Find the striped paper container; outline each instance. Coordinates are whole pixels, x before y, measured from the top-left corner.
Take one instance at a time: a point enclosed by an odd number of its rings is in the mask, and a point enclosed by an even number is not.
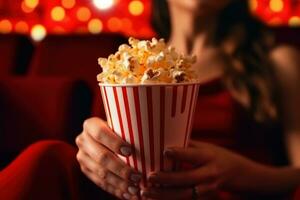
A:
[[[187,146],[192,126],[199,85],[195,83],[187,83],[183,84],[145,85],[122,85],[100,84],[100,88],[104,104],[107,120],[109,125],[113,131],[133,146],[135,147],[132,155],[128,158],[120,156],[127,164],[143,174],[144,184],[148,173],[154,171],[170,171],[174,167],[170,161],[164,159],[163,152],[166,147],[183,147]]]

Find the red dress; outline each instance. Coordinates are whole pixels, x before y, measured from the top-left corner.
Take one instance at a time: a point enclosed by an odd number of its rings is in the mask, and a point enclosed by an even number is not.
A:
[[[8,166],[0,172],[0,200],[49,200],[105,199],[113,199],[113,197],[99,189],[82,174],[76,159],[76,155],[77,149],[72,146],[62,142],[56,141],[43,141],[30,146],[22,153]],[[222,84],[221,80],[217,79],[204,84],[200,88],[198,101],[194,123],[194,127],[192,138],[198,140],[212,142],[238,152],[260,162],[277,165],[286,163],[282,146],[281,129],[278,123],[266,124],[262,125],[257,123],[248,116],[246,111],[232,98],[230,94]],[[233,195],[222,194],[219,199],[233,199]],[[299,192],[297,197],[300,199]]]

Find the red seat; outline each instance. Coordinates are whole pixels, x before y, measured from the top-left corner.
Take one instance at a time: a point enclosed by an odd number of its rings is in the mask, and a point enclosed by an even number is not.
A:
[[[53,35],[49,36],[38,45],[33,60],[30,72],[31,75],[48,76],[71,76],[80,78],[96,84],[96,75],[101,71],[97,61],[98,57],[106,57],[110,54],[115,52],[120,44],[124,42],[124,38],[117,35],[108,35],[104,34],[98,36],[76,35],[71,36],[57,35]]]
[[[27,71],[29,62],[30,61],[33,50],[33,46],[29,39],[27,37],[19,35],[11,35],[6,34],[4,35],[0,34],[0,61],[1,59],[0,66],[0,75],[23,74]]]
[[[0,158],[6,158],[7,162],[28,145],[38,140],[45,139],[58,139],[66,141],[70,143],[74,143],[75,136],[79,134],[82,129],[82,123],[89,113],[91,102],[91,93],[85,83],[68,78],[47,78],[5,78],[0,81],[0,144]],[[0,165],[4,166],[3,160],[1,159]]]
[[[61,35],[48,37],[38,45],[32,64],[30,72],[31,75],[46,76],[69,76],[78,78],[86,81],[90,86],[96,96],[94,96],[93,111],[92,113],[102,117],[104,117],[103,105],[101,100],[97,82],[96,75],[102,71],[97,60],[100,57],[106,57],[117,50],[119,45],[126,42],[125,38],[118,35],[106,34],[102,34],[97,36],[78,35],[68,36],[63,36]]]

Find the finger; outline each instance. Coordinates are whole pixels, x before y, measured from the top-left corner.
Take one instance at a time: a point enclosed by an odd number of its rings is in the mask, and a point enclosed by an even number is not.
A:
[[[189,143],[190,148],[191,147],[203,148],[207,148],[212,145],[208,143],[195,140],[190,140]]]
[[[118,188],[124,192],[128,192],[132,195],[136,195],[139,191],[139,189],[133,184],[128,182],[111,172],[107,170],[102,168],[86,154],[84,152],[80,151],[79,151],[77,155],[77,158],[79,161],[81,163],[87,168],[91,170],[93,173],[97,175],[99,179],[102,179],[116,188]]]
[[[121,199],[131,199],[131,195],[127,193],[122,192],[120,189],[116,188],[110,184],[101,179],[98,178],[92,171],[85,167],[81,167],[81,169],[86,176],[99,187],[103,189],[105,191],[116,196],[117,197]]]
[[[208,162],[211,161],[214,155],[212,151],[208,148],[180,148],[174,147],[166,149],[164,153],[167,158],[172,159],[179,161],[185,161],[194,164],[203,164]]]
[[[191,186],[196,185],[199,183],[209,182],[214,180],[217,179],[218,175],[216,171],[215,167],[208,165],[195,169],[186,171],[172,172],[163,172],[151,173],[148,178],[148,181],[153,184],[161,184],[171,186]]]
[[[88,133],[93,139],[105,146],[112,151],[118,154],[120,154],[124,156],[128,156],[131,155],[132,151],[132,147],[128,143],[124,141],[118,136],[108,127],[107,123],[99,118],[90,118],[85,121],[83,127],[84,125],[84,131]]]
[[[85,153],[81,150],[79,150],[76,156],[78,161],[80,164],[80,166],[82,166],[88,169],[98,176],[101,179],[105,179],[108,172],[109,171],[103,168],[102,168]]]
[[[127,165],[119,158],[110,151],[107,148],[96,142],[87,134],[83,133],[83,137],[79,140],[82,140],[79,145],[82,150],[89,155],[89,157],[104,168],[112,172],[118,176],[126,180],[129,180],[134,182],[137,183],[141,180],[142,176]]]
[[[217,191],[218,189],[218,184],[215,182],[214,182],[210,184],[203,184],[196,186],[197,194],[200,196],[204,196],[204,195],[213,193]]]

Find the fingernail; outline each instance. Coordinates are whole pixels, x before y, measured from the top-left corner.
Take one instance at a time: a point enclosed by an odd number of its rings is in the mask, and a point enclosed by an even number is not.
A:
[[[140,174],[133,173],[135,174],[131,174],[130,178],[132,181],[137,183],[141,181],[142,177]]]
[[[133,195],[136,195],[138,192],[138,188],[137,188],[133,186],[129,186],[128,188],[128,192]]]
[[[131,197],[131,195],[127,193],[124,193],[123,196],[123,198],[129,200]]]
[[[126,156],[126,157],[131,155],[132,151],[131,147],[126,146],[122,146],[120,149],[121,154],[124,156]]]

